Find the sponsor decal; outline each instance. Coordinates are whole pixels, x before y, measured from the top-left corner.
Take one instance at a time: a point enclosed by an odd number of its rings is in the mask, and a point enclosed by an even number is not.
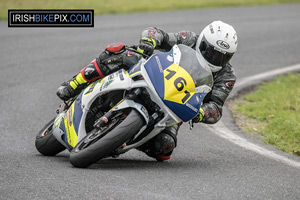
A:
[[[119,77],[122,82],[124,80],[124,76],[121,69],[120,71],[119,69]]]
[[[114,74],[112,74],[108,76],[108,80],[110,80],[114,79]]]
[[[192,104],[186,103],[186,106],[193,110],[193,111],[197,113],[198,111],[198,109],[191,105]]]
[[[88,91],[83,95],[87,95],[91,93],[92,93],[95,87],[99,82],[100,81],[95,81],[97,82],[92,83],[92,85],[90,85]]]
[[[149,117],[149,115],[147,110],[143,105],[141,108],[141,111],[145,114],[148,119]]]
[[[173,62],[174,61],[172,56],[168,55],[167,58],[168,61]]]
[[[227,42],[220,40],[219,40],[216,42],[218,46],[224,49],[229,49],[230,47],[230,46]]]
[[[161,73],[163,73],[163,69],[160,61],[158,56],[155,56],[157,63]]]
[[[93,92],[94,89],[98,83],[102,83],[104,79],[99,79],[89,85],[85,90],[87,90],[83,95],[85,96]]]
[[[109,81],[105,82],[102,89],[104,89],[108,87],[114,80],[107,80]]]
[[[209,28],[212,34],[214,33],[214,30],[212,25],[210,23]]]
[[[53,10],[43,9],[37,10],[17,9],[12,10],[8,10],[8,27],[94,27],[94,10],[74,10],[70,9],[64,10]]]

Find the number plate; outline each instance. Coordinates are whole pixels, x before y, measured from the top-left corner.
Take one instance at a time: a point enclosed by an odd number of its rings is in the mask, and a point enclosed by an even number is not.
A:
[[[178,65],[174,63],[168,67],[164,70],[164,99],[170,101],[182,104],[184,104],[192,97],[195,92],[195,85],[193,80],[189,73],[183,68]]]

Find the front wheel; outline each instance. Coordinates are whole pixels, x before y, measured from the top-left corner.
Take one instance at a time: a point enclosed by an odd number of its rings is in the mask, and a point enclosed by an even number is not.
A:
[[[52,128],[55,118],[54,118],[48,122],[42,129],[43,130],[39,131],[36,137],[35,142],[36,149],[42,154],[48,156],[53,156],[57,154],[66,149],[66,147],[64,146],[54,137]]]
[[[126,142],[131,138],[141,129],[144,124],[144,121],[141,115],[134,109],[130,109],[128,110],[122,110],[116,113],[114,117],[100,130],[95,129],[88,134],[75,146],[70,155],[70,161],[72,165],[76,167],[83,168],[87,167],[92,164],[107,156],[111,155],[112,152]]]

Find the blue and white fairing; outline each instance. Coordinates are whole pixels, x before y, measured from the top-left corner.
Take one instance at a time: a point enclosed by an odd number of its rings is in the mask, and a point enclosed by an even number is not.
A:
[[[201,105],[204,98],[211,89],[213,82],[212,74],[209,68],[204,65],[201,65],[201,58],[196,51],[184,45],[173,46],[172,51],[165,53],[160,53],[153,56],[146,62],[144,66],[158,95],[165,105],[175,113],[182,121],[186,122],[194,118],[198,113]]]

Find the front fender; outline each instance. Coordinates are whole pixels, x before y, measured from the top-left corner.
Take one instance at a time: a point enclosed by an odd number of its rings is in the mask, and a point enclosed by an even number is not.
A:
[[[149,120],[149,114],[147,110],[143,105],[136,102],[132,100],[124,99],[122,99],[115,107],[110,110],[114,111],[119,110],[129,107],[133,108],[139,112],[143,117],[145,120],[146,124],[148,124]]]

